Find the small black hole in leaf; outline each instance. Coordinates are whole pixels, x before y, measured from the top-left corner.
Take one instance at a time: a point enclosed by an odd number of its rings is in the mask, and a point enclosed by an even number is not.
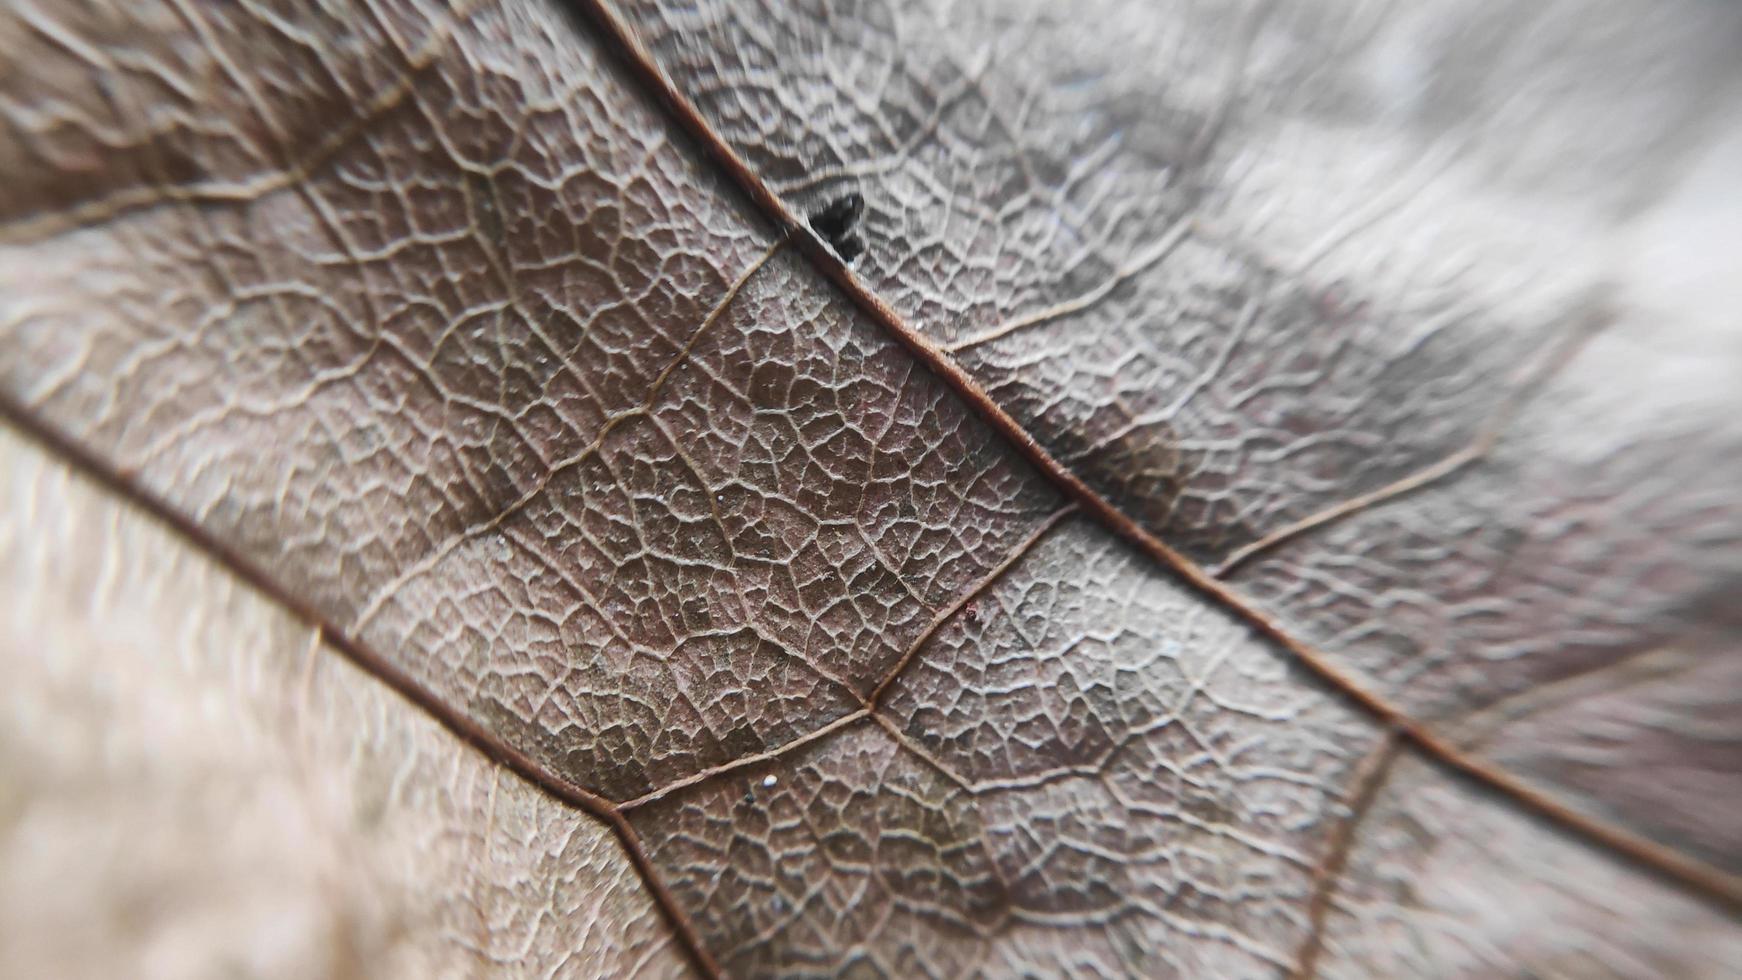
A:
[[[864,244],[858,236],[850,232],[830,242],[843,262],[850,264],[864,251]]]
[[[864,200],[861,194],[853,190],[810,215],[809,223],[813,231],[828,243],[844,262],[851,263],[864,249],[864,243],[853,231],[864,209]]]
[[[816,233],[832,243],[836,243],[853,229],[864,209],[864,198],[855,190],[835,200],[809,216],[809,224]]]

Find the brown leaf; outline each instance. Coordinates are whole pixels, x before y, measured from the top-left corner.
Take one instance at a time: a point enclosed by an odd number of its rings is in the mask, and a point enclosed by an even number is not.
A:
[[[1737,568],[1738,221],[1735,10],[1618,0],[1604,13],[1445,0],[1384,13],[1335,5],[834,5],[381,2],[335,11],[220,4],[12,8],[0,21],[0,406],[5,410],[8,705],[0,782],[0,971],[412,975],[1133,975],[1714,975],[1742,957]]]

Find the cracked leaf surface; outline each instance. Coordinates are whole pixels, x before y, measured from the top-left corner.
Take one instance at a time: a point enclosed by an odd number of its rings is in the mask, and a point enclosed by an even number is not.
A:
[[[1590,972],[1708,975],[1736,956],[1737,683],[1737,346],[1725,303],[1741,127],[1725,108],[1734,12],[1677,3],[1618,33],[1604,19],[1449,0],[1392,12],[1327,5],[967,4],[626,3],[590,18],[542,1],[379,3],[342,8],[262,4],[12,5],[0,19],[0,175],[0,401],[9,424],[6,574],[21,677],[0,787],[15,848],[125,847],[125,827],[76,817],[84,802],[140,792],[136,861],[54,885],[65,902],[19,912],[18,963],[49,962],[77,901],[93,907],[79,963],[148,952],[171,975],[238,955],[253,973],[1103,976]],[[800,215],[859,190],[864,253],[844,280],[756,197],[761,186]],[[171,886],[183,896],[146,948],[119,926],[131,894]],[[142,759],[150,780],[89,748],[96,699]],[[2,897],[19,910],[49,875],[40,857],[14,866]],[[277,881],[297,943],[256,943]],[[661,94],[695,105],[701,125],[661,110]],[[189,859],[193,834],[217,835],[216,854]],[[209,894],[263,895],[212,912]]]
[[[862,281],[960,366],[1067,470],[1170,548],[1217,575],[1368,692],[1568,804],[1735,871],[1734,771],[1742,727],[1703,705],[1702,684],[1731,676],[1742,525],[1730,504],[1742,451],[1734,422],[1742,365],[1735,315],[1742,119],[1733,109],[1742,79],[1724,47],[1742,35],[1736,12],[1703,5],[1605,4],[1603,13],[1453,0],[1392,7],[1333,5],[902,3],[854,7],[716,0],[695,5],[629,4],[629,18],[660,65],[758,175],[799,209],[856,187],[867,200]],[[1605,690],[1602,675],[1652,655],[1684,665],[1626,693]],[[1582,699],[1607,697],[1600,717]]]

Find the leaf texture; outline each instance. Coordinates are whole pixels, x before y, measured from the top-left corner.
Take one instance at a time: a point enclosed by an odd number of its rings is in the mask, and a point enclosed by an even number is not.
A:
[[[859,186],[869,201],[863,277],[1087,485],[1186,558],[1216,570],[1381,698],[1448,731],[1479,713],[1537,714],[1544,689],[1645,657],[1661,661],[1651,683],[1601,718],[1537,718],[1496,755],[1598,811],[1736,870],[1730,795],[1638,784],[1654,766],[1598,762],[1611,725],[1638,725],[1631,743],[1690,741],[1673,754],[1709,774],[1681,785],[1731,783],[1737,732],[1676,732],[1646,719],[1664,702],[1696,705],[1732,641],[1739,526],[1722,502],[1742,474],[1742,442],[1730,420],[1742,374],[1742,350],[1719,295],[1734,295],[1736,262],[1707,260],[1692,209],[1734,207],[1742,121],[1706,88],[1739,83],[1725,44],[1742,30],[1732,10],[1617,6],[1604,18],[1449,1],[1397,12],[1312,5],[1173,5],[1160,17],[1117,2],[1090,13],[1048,5],[902,6],[858,15],[725,1],[637,10],[648,47],[758,174],[797,204]],[[806,104],[832,91],[831,112]]]
[[[230,968],[249,974],[886,976],[1715,975],[1742,959],[1738,619],[1741,350],[1733,321],[1742,121],[1734,112],[1736,12],[1693,2],[1575,15],[1458,0],[1383,11],[1330,5],[941,5],[381,3],[350,7],[183,3],[9,8],[0,81],[0,407],[5,408],[8,727],[0,746],[7,970],[57,963],[98,975],[131,958],[166,976]],[[861,256],[798,219],[859,193]]]
[[[547,974],[579,971],[616,976],[670,977],[684,970],[684,956],[608,827],[494,765],[327,647],[318,632],[90,481],[9,432],[0,441],[6,472],[0,542],[6,573],[1,654],[9,680],[0,748],[7,818],[0,887],[0,972],[8,976],[109,976],[118,970],[149,977]]]

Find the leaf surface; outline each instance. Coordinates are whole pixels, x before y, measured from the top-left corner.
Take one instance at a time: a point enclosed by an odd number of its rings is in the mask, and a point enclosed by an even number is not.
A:
[[[138,834],[138,852],[56,886],[93,906],[90,969],[128,955],[126,882],[188,894],[166,974],[242,955],[253,972],[847,975],[1714,974],[1741,957],[1736,619],[1739,370],[1732,250],[1742,123],[1712,91],[1734,84],[1735,13],[1687,2],[1622,35],[1602,21],[1452,2],[1382,15],[1337,7],[924,7],[499,3],[11,9],[0,34],[15,63],[0,79],[0,400],[8,420],[7,597],[19,675],[4,790],[28,812],[116,816],[10,821],[8,850],[44,854]],[[291,947],[265,948],[255,905],[202,929],[204,896],[281,881],[303,906]],[[70,917],[52,905],[17,917],[21,964],[55,961]],[[162,768],[132,791],[118,759],[53,734],[103,729]],[[0,893],[17,907],[49,870],[10,863]]]

